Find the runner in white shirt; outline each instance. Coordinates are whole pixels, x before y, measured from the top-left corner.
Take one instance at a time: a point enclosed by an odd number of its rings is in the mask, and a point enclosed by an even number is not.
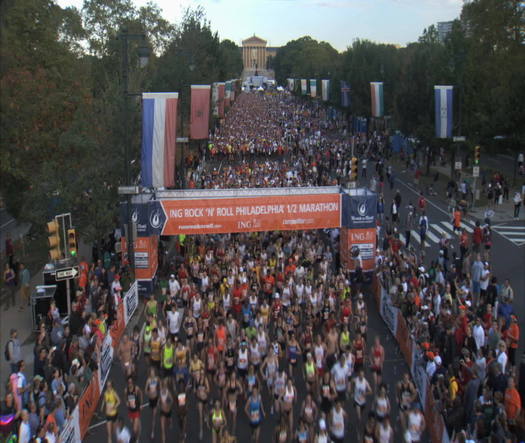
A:
[[[169,286],[170,297],[176,297],[181,288],[180,283],[175,279],[175,275],[171,274],[168,282]]]
[[[129,430],[123,423],[122,419],[118,417],[117,421],[116,432],[116,437],[117,443],[130,443],[131,439],[131,434]]]
[[[425,420],[423,415],[414,403],[406,414],[405,423],[405,433],[404,435],[406,443],[416,443],[420,441],[425,428]]]
[[[361,421],[362,413],[366,406],[366,396],[372,393],[371,387],[369,383],[364,376],[364,370],[360,368],[356,377],[352,381],[352,388],[354,403],[359,422]]]
[[[177,309],[175,305],[172,305],[172,309],[167,312],[167,324],[169,332],[172,337],[177,336],[179,333],[182,322],[182,316],[181,312]]]

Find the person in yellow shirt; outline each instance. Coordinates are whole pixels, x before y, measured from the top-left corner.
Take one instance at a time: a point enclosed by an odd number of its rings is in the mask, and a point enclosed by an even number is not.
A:
[[[120,404],[120,399],[114,388],[111,380],[107,380],[106,385],[106,389],[103,396],[103,400],[100,408],[104,411],[106,418],[107,439],[108,443],[112,443],[112,438],[115,433],[116,427],[116,423],[118,412],[118,408]]]

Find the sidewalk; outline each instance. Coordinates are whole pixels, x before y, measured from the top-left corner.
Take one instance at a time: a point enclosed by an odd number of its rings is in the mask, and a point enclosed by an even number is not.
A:
[[[0,344],[2,348],[2,353],[0,367],[0,381],[1,383],[0,394],[2,398],[5,393],[5,388],[4,383],[10,375],[10,367],[3,354],[6,342],[10,339],[10,330],[14,328],[18,330],[18,337],[22,345],[22,353],[26,365],[26,369],[25,373],[28,378],[33,376],[33,365],[34,357],[33,353],[34,337],[32,321],[32,315],[30,306],[25,306],[23,310],[19,310],[21,296],[20,289],[17,290],[15,299],[17,303],[15,307],[10,306],[6,311],[5,307],[8,301],[5,295],[2,299],[0,310]],[[30,290],[34,291],[35,286],[42,284],[43,278],[41,271],[31,278]]]

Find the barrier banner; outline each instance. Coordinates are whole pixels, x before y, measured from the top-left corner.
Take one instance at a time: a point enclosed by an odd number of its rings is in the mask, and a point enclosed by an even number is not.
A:
[[[224,233],[268,231],[275,230],[289,230],[335,228],[340,227],[341,219],[341,194],[303,194],[301,195],[240,197],[234,198],[210,198],[186,200],[162,200],[161,204],[167,219],[161,235]]]
[[[408,328],[405,320],[400,310],[398,310],[398,325],[396,334],[396,338],[399,344],[401,352],[402,352],[408,364],[412,362],[413,355],[412,345],[412,341],[410,337]]]
[[[124,311],[124,304],[122,300],[117,307],[117,315],[111,327],[109,332],[111,336],[112,340],[113,346],[116,347],[125,329],[126,324],[125,320]]]
[[[442,442],[443,434],[444,423],[443,418],[439,411],[436,408],[436,407],[430,384],[427,385],[428,392],[426,396],[427,401],[425,411],[427,430],[431,438],[432,442]]]
[[[395,337],[397,332],[399,309],[392,305],[389,295],[385,289],[381,289],[380,314],[389,329]]]
[[[414,351],[412,356],[411,367],[411,371],[414,382],[419,395],[421,405],[425,412],[426,417],[426,412],[427,392],[429,383],[428,382],[428,377],[425,370],[425,367],[419,357],[419,356],[414,343]]]
[[[108,376],[110,371],[113,358],[113,352],[112,339],[110,334],[106,334],[103,340],[99,356],[99,382],[100,390],[103,390]]]
[[[99,385],[99,380],[98,371],[95,371],[88,386],[84,391],[79,400],[78,406],[77,406],[79,414],[79,426],[81,438],[83,439],[89,427],[90,422],[93,415],[95,413],[101,392]]]
[[[126,326],[129,322],[138,306],[139,301],[138,292],[138,284],[136,280],[126,293],[124,297],[123,303],[124,309],[123,308],[124,314],[124,318]]]
[[[60,443],[76,443],[81,441],[81,437],[79,419],[79,408],[77,405],[74,409],[70,416],[66,421],[60,434],[59,439]]]

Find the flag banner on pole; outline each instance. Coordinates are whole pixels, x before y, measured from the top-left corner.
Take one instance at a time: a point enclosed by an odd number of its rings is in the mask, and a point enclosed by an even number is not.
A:
[[[436,138],[452,138],[453,118],[453,86],[447,86],[437,85],[434,86],[435,96],[435,120]]]
[[[218,114],[219,118],[224,118],[224,109],[225,89],[225,83],[223,82],[219,82],[218,85]]]
[[[294,79],[292,78],[288,78],[287,81],[287,89],[291,92],[295,91],[294,90]]]
[[[191,109],[190,132],[190,139],[207,139],[209,134],[209,122],[210,100],[210,85],[191,85]]]
[[[310,96],[313,98],[315,98],[317,93],[317,80],[315,79],[310,79]]]
[[[141,182],[144,187],[175,187],[175,181],[176,124],[177,120],[177,109],[178,93],[143,93],[143,120],[141,162]]]
[[[340,82],[341,94],[341,106],[344,107],[350,107],[350,85],[345,81],[341,80]]]
[[[301,79],[301,93],[302,95],[306,95],[307,93],[307,80],[305,79]]]
[[[294,82],[294,94],[295,92],[298,96],[301,92],[301,89],[302,87],[300,79],[295,79]]]
[[[371,105],[372,113],[371,113],[373,117],[383,117],[384,113],[383,90],[383,82],[370,82],[371,92]]]
[[[213,117],[218,118],[219,116],[219,83],[215,81],[212,85],[212,111]]]
[[[232,104],[234,102],[236,93],[236,80],[230,80],[230,86],[231,84],[230,91],[230,103]]]
[[[230,105],[231,91],[231,81],[226,81],[225,84],[225,93],[224,102],[226,107],[229,107]]]
[[[367,119],[368,118],[364,117],[355,116],[353,119],[353,129],[354,133],[361,133],[366,134],[368,130]]]
[[[321,83],[322,89],[322,99],[323,101],[327,101],[329,100],[329,96],[330,80],[328,79],[323,79]]]

